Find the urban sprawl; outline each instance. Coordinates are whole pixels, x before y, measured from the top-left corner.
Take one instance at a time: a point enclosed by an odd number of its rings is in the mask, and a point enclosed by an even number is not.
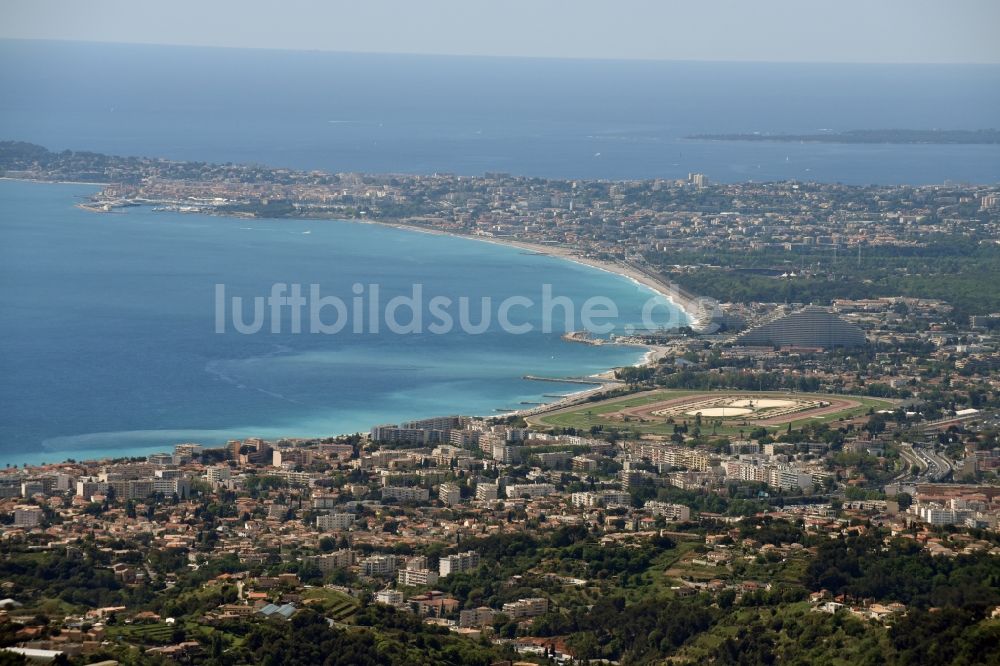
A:
[[[138,205],[205,214],[369,220],[500,241],[616,267],[672,292],[693,317],[690,327],[636,332],[635,339],[654,350],[645,365],[615,370],[555,402],[493,417],[440,416],[315,439],[236,439],[219,448],[191,442],[145,457],[56,462],[0,470],[0,646],[31,659],[136,663],[281,663],[275,650],[333,649],[359,655],[355,663],[625,663],[764,662],[971,663],[1000,639],[1000,302],[1000,187],[947,184],[928,186],[853,186],[794,182],[715,184],[699,173],[680,180],[613,182],[487,176],[330,174],[49,151],[26,143],[0,143],[0,170],[9,178],[102,183],[103,190],[82,206],[102,214]],[[581,333],[570,341],[609,343]]]

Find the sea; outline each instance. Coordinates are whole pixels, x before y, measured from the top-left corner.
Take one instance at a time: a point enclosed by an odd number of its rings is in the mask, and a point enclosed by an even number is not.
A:
[[[807,133],[861,129],[976,129],[1000,127],[1000,65],[877,65],[614,61],[385,55],[0,40],[0,136],[39,143],[53,150],[73,149],[216,162],[243,162],[328,171],[482,174],[491,171],[554,178],[679,178],[696,171],[718,182],[768,181],[792,179],[859,184],[993,182],[1000,180],[1000,146],[798,144],[696,141],[683,138],[698,133]]]
[[[384,302],[421,284],[427,298],[539,298],[544,284],[580,308],[589,297],[605,296],[617,305],[616,332],[636,324],[652,292],[623,278],[571,262],[493,244],[342,221],[238,220],[133,208],[119,214],[94,214],[74,206],[96,186],[3,181],[0,189],[0,465],[147,453],[189,440],[214,446],[234,437],[318,436],[369,429],[374,424],[452,413],[499,414],[582,388],[523,379],[524,375],[576,377],[639,361],[644,350],[632,347],[581,345],[560,339],[563,311],[556,307],[552,332],[504,333],[495,320],[485,333],[292,333],[287,319],[272,333],[270,318],[258,333],[216,332],[217,284],[248,305],[278,284],[317,285],[351,305],[354,286],[379,285]],[[0,40],[0,138],[36,142],[49,148],[345,172],[481,174],[491,172],[574,179],[682,178],[695,171],[717,182],[794,180],[864,184],[997,183],[1000,179],[1000,145],[856,145],[701,141],[684,138],[698,133],[805,133],[859,129],[975,129],[996,127],[1000,118],[1000,66],[856,65],[552,60],[358,54]],[[538,314],[521,310],[526,323]]]
[[[646,325],[643,309],[649,303],[654,324],[687,322],[669,302],[629,279],[574,262],[493,243],[348,221],[252,220],[168,212],[139,207],[113,214],[88,212],[74,205],[99,189],[88,185],[50,184],[0,180],[0,330],[4,344],[0,356],[0,464],[145,454],[187,441],[216,446],[236,437],[317,437],[368,430],[373,425],[454,413],[495,416],[593,386],[525,379],[526,375],[557,378],[583,377],[642,360],[644,347],[588,344],[563,341],[564,332],[584,328],[584,307],[589,301],[597,314],[613,306],[616,317],[590,317],[588,326],[610,335]],[[306,302],[296,331],[289,306],[272,318],[269,301],[260,308],[261,326],[254,330],[255,298],[269,298],[275,285],[300,286]],[[340,300],[345,314],[329,304],[313,325],[311,285],[321,298]],[[450,299],[451,328],[431,311],[432,298]],[[506,317],[501,321],[500,307],[511,298]],[[389,315],[389,302],[406,298]],[[226,292],[220,309],[219,286]]]

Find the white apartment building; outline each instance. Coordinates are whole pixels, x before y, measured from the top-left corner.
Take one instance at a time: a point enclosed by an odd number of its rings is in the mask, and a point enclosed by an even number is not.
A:
[[[341,549],[332,553],[305,557],[304,561],[308,564],[314,565],[326,575],[336,570],[352,566],[356,560],[356,555],[354,551],[349,549]]]
[[[663,502],[652,500],[645,503],[644,508],[649,511],[655,516],[661,516],[671,521],[686,521],[690,520],[690,508],[684,505]]]
[[[499,491],[498,486],[494,483],[479,483],[476,487],[476,499],[482,501],[494,501],[498,499],[499,495]]]
[[[581,508],[612,507],[626,507],[630,506],[631,499],[629,494],[624,492],[613,490],[605,490],[607,491],[579,492],[571,494],[571,501],[573,506]]]
[[[399,556],[384,554],[374,554],[364,559],[359,563],[363,574],[370,576],[386,576],[393,575],[402,562],[403,558]]]
[[[426,568],[420,569],[412,569],[407,568],[398,570],[397,582],[402,585],[417,586],[427,586],[434,585],[438,582],[439,576],[438,572]]]
[[[387,588],[378,592],[375,598],[376,602],[388,605],[397,606],[403,604],[404,596],[401,592]]]
[[[226,465],[217,465],[206,469],[206,478],[208,482],[213,484],[220,483],[227,481],[232,478],[232,471],[230,467]]]
[[[17,527],[30,528],[38,526],[42,523],[44,516],[42,508],[37,506],[16,506],[14,512],[14,525]]]
[[[453,506],[459,504],[461,501],[461,489],[457,484],[451,483],[442,483],[439,488],[439,498],[446,506]]]
[[[511,498],[519,498],[526,495],[531,498],[542,497],[556,493],[555,485],[548,483],[541,483],[537,484],[511,484],[506,487],[506,497]]]
[[[324,531],[346,530],[355,522],[355,515],[350,513],[332,513],[320,515],[316,517],[316,525],[319,530]]]
[[[441,557],[439,561],[439,576],[442,578],[446,577],[453,573],[461,573],[475,570],[479,567],[480,561],[480,555],[474,551],[466,551],[468,552]]]
[[[502,608],[502,612],[512,619],[518,619],[539,616],[547,612],[548,608],[548,601],[544,598],[525,598],[513,602],[505,603]]]
[[[401,502],[406,501],[427,501],[429,498],[429,489],[420,487],[394,486],[388,486],[382,489],[382,499],[394,499]]]

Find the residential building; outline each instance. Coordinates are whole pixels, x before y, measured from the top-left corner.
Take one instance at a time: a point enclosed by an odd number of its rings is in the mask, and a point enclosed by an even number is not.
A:
[[[442,578],[446,577],[453,573],[461,573],[475,570],[479,567],[480,561],[480,557],[478,553],[474,551],[468,551],[463,553],[445,556],[441,557],[439,561],[439,573]]]
[[[320,555],[310,556],[303,558],[306,563],[315,566],[326,575],[336,570],[352,566],[356,560],[356,555],[354,551],[349,549],[341,549],[334,552]]]
[[[459,618],[459,627],[481,627],[491,625],[496,614],[494,610],[485,606],[472,609],[468,609],[460,611]]]
[[[14,510],[14,525],[18,527],[30,528],[35,527],[41,524],[44,518],[44,514],[42,508],[37,506],[17,506]]]
[[[478,483],[476,486],[476,499],[482,501],[494,501],[498,499],[499,493],[499,489],[496,483]]]
[[[459,504],[461,501],[461,489],[456,483],[445,483],[440,485],[439,490],[439,498],[446,506],[453,506]]]
[[[405,568],[398,570],[397,582],[401,585],[416,586],[424,586],[435,585],[439,578],[439,572],[424,568],[418,569]]]
[[[690,520],[690,508],[685,505],[661,502],[654,500],[645,502],[644,509],[649,511],[655,516],[661,516],[671,521],[686,521]]]
[[[383,500],[394,499],[400,502],[411,501],[427,501],[429,498],[429,490],[423,487],[391,486],[387,486],[382,489],[382,496]]]
[[[546,613],[548,609],[548,600],[544,598],[524,598],[516,601],[503,604],[502,612],[513,620],[515,620],[542,615]]]
[[[355,515],[350,513],[331,513],[329,514],[323,514],[316,517],[316,524],[318,530],[325,531],[348,530],[355,520]]]
[[[555,485],[549,483],[540,483],[536,484],[511,484],[506,487],[505,491],[508,498],[520,498],[526,496],[533,498],[542,497],[556,493]]]

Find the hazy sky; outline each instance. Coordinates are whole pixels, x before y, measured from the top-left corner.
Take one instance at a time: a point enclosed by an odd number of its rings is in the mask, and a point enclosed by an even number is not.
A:
[[[371,52],[603,58],[762,61],[1000,63],[1000,0],[617,0],[351,0],[63,0],[0,0],[0,37]]]

